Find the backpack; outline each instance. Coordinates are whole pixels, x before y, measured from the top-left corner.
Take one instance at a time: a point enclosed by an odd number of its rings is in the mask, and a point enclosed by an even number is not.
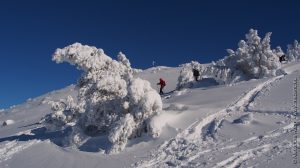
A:
[[[196,76],[200,76],[199,71],[195,69],[193,69],[193,75]]]
[[[161,87],[162,86],[166,86],[166,82],[164,80],[160,80]]]

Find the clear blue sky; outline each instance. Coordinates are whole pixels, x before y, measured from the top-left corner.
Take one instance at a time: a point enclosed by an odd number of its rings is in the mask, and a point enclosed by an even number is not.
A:
[[[53,90],[59,89],[75,82],[80,73],[75,68],[67,64],[58,65],[51,61],[51,56],[55,49],[77,42],[102,48],[107,54],[115,58],[119,51],[125,52],[134,67],[143,69],[151,66],[153,59],[159,65],[174,66],[194,60],[201,62],[209,62],[225,56],[227,48],[236,48],[238,42],[250,28],[258,29],[262,36],[269,31],[273,32],[272,39],[272,47],[279,45],[285,48],[287,43],[292,43],[294,39],[300,39],[300,26],[299,17],[300,1],[292,0],[279,0],[273,1],[253,0],[149,0],[119,0],[96,1],[86,0],[79,1],[73,0],[68,1],[60,0],[18,0],[2,0],[0,4],[0,72],[1,76],[0,99],[0,108],[6,108],[11,105],[21,103],[27,99],[35,97]]]

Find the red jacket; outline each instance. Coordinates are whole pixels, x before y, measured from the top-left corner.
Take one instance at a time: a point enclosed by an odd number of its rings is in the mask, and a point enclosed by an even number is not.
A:
[[[160,82],[156,84],[158,85],[162,85],[160,86],[162,87],[166,86],[166,82],[162,79],[160,77]]]

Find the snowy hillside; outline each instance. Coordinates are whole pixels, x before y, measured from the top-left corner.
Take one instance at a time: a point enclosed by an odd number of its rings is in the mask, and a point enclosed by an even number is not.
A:
[[[103,152],[111,146],[110,142],[106,136],[96,136],[90,139],[78,148],[63,146],[63,137],[68,134],[68,130],[48,132],[40,122],[45,115],[52,112],[47,102],[51,100],[56,101],[71,94],[75,99],[78,91],[72,86],[29,100],[22,104],[0,111],[0,123],[7,121],[7,126],[0,126],[0,168],[19,168],[23,167],[38,168],[59,168],[67,167],[71,168],[108,167],[212,167],[220,168],[225,167],[275,167],[279,168],[286,167],[297,167],[293,162],[293,129],[295,120],[292,112],[293,102],[293,80],[300,77],[300,63],[296,62],[282,67],[289,74],[274,77],[240,82],[230,86],[219,85],[212,79],[205,79],[201,81],[197,88],[176,91],[177,80],[180,72],[180,68],[160,67],[151,68],[138,73],[134,76],[150,81],[152,87],[157,89],[158,78],[165,78],[167,85],[164,91],[168,94],[163,97],[163,111],[152,120],[155,129],[162,130],[160,137],[154,138],[146,134],[134,139],[129,140],[124,150],[116,154],[107,154]],[[298,94],[300,86],[298,81]],[[299,126],[299,119],[296,124]],[[298,137],[298,147],[300,141]]]

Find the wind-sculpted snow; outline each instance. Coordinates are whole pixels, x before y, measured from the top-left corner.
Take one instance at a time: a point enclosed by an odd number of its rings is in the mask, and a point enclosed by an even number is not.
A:
[[[0,163],[7,160],[12,158],[14,154],[18,153],[27,148],[39,142],[38,140],[32,140],[34,141],[24,142],[13,141],[1,144],[0,145]]]
[[[216,145],[221,145],[214,142],[216,139],[215,135],[222,126],[224,120],[232,115],[236,115],[247,111],[249,106],[255,99],[259,92],[261,92],[268,87],[274,82],[279,80],[284,76],[279,76],[270,79],[258,85],[243,95],[236,101],[231,104],[226,108],[218,112],[209,115],[205,117],[201,120],[195,122],[187,128],[181,132],[174,138],[166,142],[153,152],[151,159],[147,161],[138,162],[135,166],[140,167],[179,167],[183,166],[196,167],[206,167],[204,166],[211,167],[208,165],[201,165],[201,163],[195,164],[194,165],[192,161],[200,157],[206,153],[211,152],[208,148],[216,148]],[[217,167],[235,167],[239,165],[245,161],[253,157],[257,157],[266,152],[272,150],[271,145],[266,144],[250,150],[240,152],[236,152],[233,156],[215,165]],[[247,116],[241,117],[238,120],[246,123],[253,120],[253,114],[248,114]]]
[[[247,114],[246,114],[237,119],[234,120],[233,123],[238,124],[249,124],[253,119],[253,114],[251,113]]]
[[[2,125],[3,126],[11,125],[14,124],[14,120],[7,120],[3,122]]]

